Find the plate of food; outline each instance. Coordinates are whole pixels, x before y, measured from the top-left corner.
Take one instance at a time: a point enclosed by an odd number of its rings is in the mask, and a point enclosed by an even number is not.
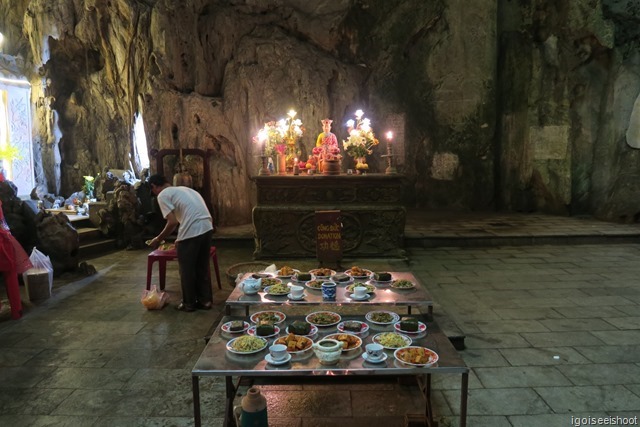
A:
[[[261,289],[264,290],[269,287],[271,287],[277,285],[282,284],[282,280],[278,278],[272,277],[266,277],[261,279]]]
[[[267,338],[271,337],[276,336],[280,333],[280,328],[276,325],[265,323],[266,324],[257,325],[249,327],[247,331],[249,335]]]
[[[348,321],[343,321],[337,324],[337,330],[340,332],[355,334],[363,334],[369,330],[369,325],[365,322],[352,320]]]
[[[260,324],[261,321],[268,321],[274,323],[272,324],[277,324],[281,323],[286,319],[286,315],[284,313],[277,311],[260,311],[262,312],[257,312],[251,315],[250,318],[251,321],[256,324]]]
[[[393,277],[391,273],[387,272],[374,272],[370,281],[373,284],[377,286],[390,286],[393,281]]]
[[[292,281],[297,283],[298,284],[303,284],[316,278],[311,273],[298,272],[293,275],[292,275],[291,279]]]
[[[412,345],[412,339],[406,335],[394,332],[384,332],[375,335],[372,337],[372,341],[381,345],[386,349],[394,350]]]
[[[280,283],[275,285],[266,287],[264,290],[265,293],[269,295],[276,296],[282,296],[287,295],[290,291],[289,287],[284,284]]]
[[[227,343],[226,347],[229,352],[237,354],[251,354],[259,352],[267,347],[268,341],[261,337],[246,335],[242,336],[231,340]]]
[[[263,272],[256,272],[258,273],[253,273],[252,272],[251,277],[255,279],[262,278],[273,278],[274,276],[274,274],[273,273]]]
[[[289,266],[283,266],[283,267],[279,269],[276,273],[276,277],[277,277],[281,279],[290,279],[296,274],[300,273],[300,271]]]
[[[354,278],[344,273],[337,273],[333,275],[332,275],[330,280],[333,281],[338,284],[348,284],[353,282]]]
[[[393,324],[399,321],[401,317],[397,313],[389,311],[370,311],[365,316],[366,320],[372,323],[379,325],[388,325]]]
[[[287,351],[292,354],[300,353],[309,350],[312,346],[313,342],[309,337],[289,333],[287,336],[278,338],[274,342],[274,344],[283,344],[287,346]]]
[[[233,334],[237,333],[241,333],[245,331],[250,327],[249,323],[245,321],[238,320],[236,321],[232,321],[224,323],[221,327],[221,330],[224,332]]]
[[[361,347],[362,343],[362,339],[354,334],[344,333],[338,333],[336,334],[332,334],[325,337],[327,339],[333,339],[339,341],[343,343],[343,351],[350,351],[355,350]]]
[[[346,286],[346,291],[353,294],[355,286],[356,287],[364,287],[367,289],[366,293],[371,293],[375,291],[377,289],[371,284],[363,283],[359,283],[357,282]]]
[[[316,326],[309,323],[305,321],[297,320],[288,325],[286,329],[286,333],[291,333],[302,336],[311,337],[318,333],[318,329]]]
[[[346,274],[352,277],[357,280],[358,279],[369,279],[373,273],[371,270],[361,268],[357,266],[354,266],[344,272]]]
[[[394,328],[396,331],[408,334],[416,334],[426,332],[427,328],[426,324],[422,322],[418,321],[414,318],[407,317],[403,317],[400,321],[394,324]]]
[[[326,282],[328,280],[315,279],[313,280],[311,280],[305,283],[305,286],[308,288],[317,290],[321,290],[322,286],[322,283]]]
[[[439,356],[432,350],[424,347],[410,346],[395,350],[394,357],[399,361],[406,364],[414,366],[428,367],[433,365],[438,362]]]
[[[310,314],[306,316],[306,321],[311,324],[319,327],[323,327],[337,325],[341,320],[341,316],[337,313],[326,311],[318,311]]]
[[[309,271],[309,273],[313,275],[317,278],[329,279],[331,276],[336,274],[336,271],[326,268],[317,268],[319,269],[314,269]]]
[[[391,287],[397,289],[411,289],[415,288],[415,284],[412,282],[408,280],[400,279],[402,280],[395,280],[391,283]]]

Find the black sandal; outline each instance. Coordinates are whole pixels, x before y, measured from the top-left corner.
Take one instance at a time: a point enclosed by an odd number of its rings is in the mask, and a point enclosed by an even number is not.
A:
[[[198,309],[205,310],[211,310],[213,306],[213,304],[210,300],[209,302],[203,303],[198,302],[196,305],[197,310]]]
[[[196,309],[194,307],[186,305],[187,304],[181,303],[177,306],[176,305],[176,310],[180,311],[189,312],[194,312]]]

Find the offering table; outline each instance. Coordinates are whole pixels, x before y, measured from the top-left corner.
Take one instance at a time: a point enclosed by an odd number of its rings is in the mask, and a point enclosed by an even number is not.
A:
[[[268,294],[263,291],[253,295],[245,295],[240,288],[240,286],[236,286],[225,302],[225,314],[231,314],[231,309],[235,307],[244,307],[247,316],[251,306],[265,305],[308,306],[323,304],[349,305],[358,306],[385,305],[389,307],[396,306],[406,306],[410,315],[412,306],[427,306],[429,318],[432,318],[433,301],[431,295],[412,273],[406,272],[390,272],[393,278],[397,280],[408,280],[416,285],[411,289],[396,289],[388,285],[376,287],[375,291],[370,293],[371,297],[362,301],[354,300],[346,289],[349,284],[337,284],[335,301],[327,301],[323,299],[321,290],[305,287],[305,297],[301,300],[291,300],[285,295],[277,296]],[[252,273],[246,273],[243,278],[249,277]],[[284,279],[282,283],[286,284],[290,280]]]
[[[380,174],[342,175],[305,175],[291,176],[283,175],[257,176],[253,177],[257,187],[257,204],[252,211],[255,242],[254,258],[259,259],[313,257],[316,252],[315,211],[337,210],[341,211],[343,253],[350,257],[372,257],[379,256],[404,258],[403,240],[406,217],[406,210],[402,203],[402,176]]]
[[[333,379],[347,376],[386,377],[398,378],[411,376],[416,378],[420,389],[425,399],[425,415],[430,426],[434,425],[431,403],[431,374],[461,374],[460,417],[459,426],[466,427],[466,419],[469,370],[446,336],[434,321],[427,322],[427,333],[412,335],[413,345],[426,347],[436,352],[440,358],[435,365],[428,367],[413,366],[401,362],[394,358],[393,351],[386,349],[387,359],[381,363],[368,363],[362,357],[363,348],[377,332],[393,332],[393,326],[371,324],[369,331],[362,335],[362,345],[356,349],[344,352],[336,365],[321,365],[312,349],[294,355],[286,364],[275,366],[267,363],[264,358],[268,353],[268,347],[252,354],[236,354],[228,351],[226,345],[229,340],[240,335],[232,335],[222,331],[221,326],[232,320],[247,320],[246,318],[226,316],[221,321],[192,370],[192,388],[194,404],[194,418],[196,427],[201,425],[199,377],[216,376],[224,376],[226,385],[225,427],[230,425],[233,415],[233,401],[238,388],[233,381],[234,376],[260,380],[264,382],[277,384],[278,380],[287,379],[292,380],[313,377],[324,377],[328,382]],[[325,336],[337,332],[335,327],[319,327],[318,337],[312,337],[316,341]],[[365,320],[363,316],[343,316],[341,320]],[[302,319],[297,317],[285,319],[284,325]],[[283,326],[279,336],[286,336]]]

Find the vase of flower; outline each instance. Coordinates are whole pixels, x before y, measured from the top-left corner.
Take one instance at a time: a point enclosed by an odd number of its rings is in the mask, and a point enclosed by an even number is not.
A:
[[[361,156],[361,157],[354,158],[355,162],[356,162],[355,167],[357,174],[361,174],[367,172],[369,168],[366,157],[365,156]]]
[[[277,156],[278,166],[278,174],[281,175],[286,175],[287,168],[286,165],[286,155],[282,154],[278,154]]]

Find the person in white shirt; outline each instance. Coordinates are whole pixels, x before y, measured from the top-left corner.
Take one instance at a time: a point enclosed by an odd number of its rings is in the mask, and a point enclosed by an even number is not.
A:
[[[157,174],[151,176],[148,180],[152,192],[156,197],[166,224],[161,233],[149,242],[149,246],[156,248],[178,227],[176,246],[181,280],[182,302],[177,306],[178,310],[190,312],[200,309],[211,310],[213,297],[209,274],[209,256],[213,231],[212,217],[202,196],[196,191],[190,188],[181,186],[171,186],[163,176]]]

